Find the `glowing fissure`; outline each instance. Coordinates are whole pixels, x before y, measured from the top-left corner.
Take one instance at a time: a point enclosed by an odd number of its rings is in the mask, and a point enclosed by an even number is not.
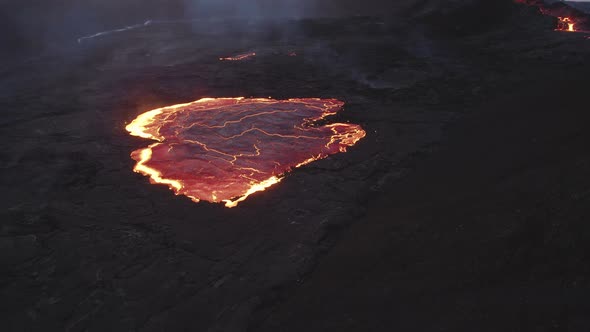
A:
[[[189,103],[175,105],[152,110],[141,114],[125,128],[131,135],[157,141],[145,148],[134,151],[130,156],[137,162],[133,171],[149,177],[151,183],[166,185],[178,195],[182,194],[197,202],[201,200],[225,204],[226,207],[234,207],[254,193],[265,190],[280,181],[288,171],[334,154],[346,152],[347,147],[353,146],[366,135],[365,131],[357,124],[335,123],[316,125],[321,120],[340,111],[344,103],[334,99],[322,99],[312,98],[279,100],[255,98],[206,98]]]
[[[221,61],[240,61],[249,59],[255,57],[257,54],[255,52],[251,52],[249,53],[239,54],[234,56],[228,57],[222,57],[218,59]]]

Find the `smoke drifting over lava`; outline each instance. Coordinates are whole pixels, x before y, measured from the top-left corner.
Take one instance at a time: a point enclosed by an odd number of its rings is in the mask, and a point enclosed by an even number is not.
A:
[[[38,51],[64,43],[75,42],[78,38],[102,32],[117,30],[132,26],[140,25],[149,20],[158,21],[196,19],[216,19],[239,18],[271,20],[279,20],[309,17],[349,16],[353,15],[383,13],[383,9],[392,6],[383,0],[371,0],[361,3],[348,0],[339,1],[333,0],[124,0],[91,0],[79,1],[69,0],[47,1],[28,0],[16,1],[12,0],[2,4],[0,11],[0,28],[8,33],[0,34],[0,41],[5,47],[7,53],[17,53],[21,51]]]
[[[291,0],[275,0],[273,1],[263,0],[185,0],[184,5],[185,9],[185,13],[192,17],[212,16],[217,17],[221,16],[226,17],[250,17],[259,18],[304,17],[306,12],[311,12],[313,1]]]
[[[400,0],[395,2],[380,0],[355,1],[351,0],[169,0],[119,0],[87,0],[83,1],[65,0],[42,2],[34,0],[23,0],[5,4],[0,12],[0,28],[11,33],[0,35],[0,41],[5,45],[8,52],[16,52],[20,50],[39,51],[49,47],[60,47],[68,43],[75,43],[79,38],[103,32],[115,31],[135,26],[140,26],[146,22],[212,19],[244,19],[269,20],[277,22],[295,19],[328,17],[377,16],[389,19],[394,22],[420,16],[426,13],[435,13],[456,7],[456,3],[471,3],[476,0]],[[486,8],[489,1],[479,1]],[[246,25],[238,30],[249,29]],[[218,29],[216,26],[207,29]]]

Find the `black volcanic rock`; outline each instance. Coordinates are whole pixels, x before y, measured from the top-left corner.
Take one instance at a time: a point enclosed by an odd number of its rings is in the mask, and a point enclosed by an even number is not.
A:
[[[590,46],[585,34],[554,31],[554,19],[529,6],[486,0],[480,8],[475,1],[405,1],[376,17],[333,17],[246,23],[232,19],[151,25],[77,42],[68,36],[97,32],[71,29],[55,47],[55,35],[48,26],[60,29],[59,15],[47,3],[25,3],[16,16],[3,13],[7,27],[25,27],[9,37],[15,45],[30,45],[29,52],[2,61],[0,71],[1,198],[0,205],[0,319],[3,331],[412,331],[589,331],[590,267],[588,256],[589,183],[587,87]],[[196,204],[134,173],[130,153],[146,143],[125,133],[127,123],[148,110],[207,97],[337,98],[346,104],[333,121],[360,124],[368,135],[348,151],[297,169],[276,186],[254,195],[234,209],[203,202]],[[102,8],[99,29],[128,25],[124,18],[142,19],[153,9],[107,14],[125,2]],[[257,56],[246,62],[219,61],[220,57],[255,51]],[[48,17],[39,21],[29,20],[35,11],[47,11]],[[470,16],[497,13],[480,21]]]

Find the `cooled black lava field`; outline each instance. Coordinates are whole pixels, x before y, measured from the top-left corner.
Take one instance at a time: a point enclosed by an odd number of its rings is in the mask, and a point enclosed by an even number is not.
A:
[[[404,12],[280,19],[206,18],[139,21],[131,28],[95,36],[100,30],[60,39],[49,45],[20,45],[0,57],[1,138],[0,328],[5,331],[590,331],[590,107],[590,33],[555,31],[556,19],[524,4],[489,5],[481,1],[453,1],[444,9],[417,4]],[[344,102],[342,109],[325,119],[294,128],[304,133],[336,123],[367,133],[353,143],[292,168],[278,183],[251,194],[232,209],[215,202],[217,196],[196,202],[133,171],[136,163],[129,154],[147,146],[145,138],[130,136],[125,127],[146,111],[207,98],[319,99]],[[253,121],[236,133],[223,131],[232,120],[214,118],[218,135],[236,136],[255,131],[261,136],[248,141],[247,157],[257,156],[257,149],[275,144]],[[189,164],[181,164],[183,174],[206,175]],[[205,147],[206,152],[232,163],[232,157]],[[255,169],[240,175],[254,178]]]

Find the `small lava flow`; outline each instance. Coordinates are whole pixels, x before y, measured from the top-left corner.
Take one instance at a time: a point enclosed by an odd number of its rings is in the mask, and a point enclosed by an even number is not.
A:
[[[367,134],[359,125],[342,123],[324,123],[326,118],[339,112],[344,103],[334,99],[323,99],[311,98],[279,100],[256,98],[206,98],[189,103],[170,106],[149,111],[140,115],[125,128],[131,135],[158,141],[145,148],[132,152],[131,157],[137,162],[133,171],[150,177],[150,183],[165,184],[178,195],[182,194],[197,202],[201,200],[218,203],[225,203],[225,207],[234,207],[253,193],[263,190],[279,182],[290,170],[340,152],[346,152],[347,148],[355,144]]]
[[[567,17],[558,17],[558,25],[556,30],[563,31],[567,31],[572,32],[576,31],[575,24],[571,18]]]
[[[234,56],[228,57],[222,57],[218,59],[221,61],[241,61],[253,58],[254,57],[257,55],[255,52],[251,52],[249,53],[239,54]]]
[[[544,15],[555,17],[557,20],[555,31],[576,32],[587,32],[589,23],[588,15],[572,7],[565,3],[561,2],[546,3],[544,0],[513,0],[517,3],[533,6],[539,8],[539,11]]]

